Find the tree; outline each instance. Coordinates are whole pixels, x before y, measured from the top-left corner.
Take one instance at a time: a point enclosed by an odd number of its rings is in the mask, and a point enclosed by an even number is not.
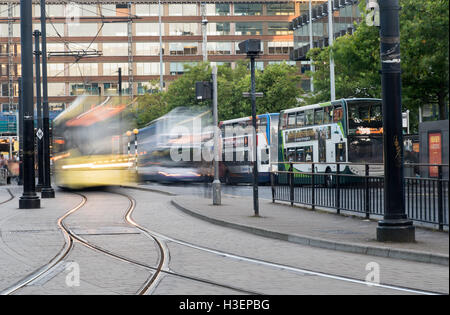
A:
[[[138,97],[137,104],[127,111],[126,114],[134,123],[135,127],[140,128],[144,127],[145,125],[169,112],[169,108],[168,104],[164,101],[163,93],[160,92],[152,94],[147,93]]]
[[[429,0],[425,1],[401,0],[402,9],[400,14],[401,28],[402,79],[404,101],[412,110],[423,104],[438,104],[440,119],[445,119],[448,110],[449,92],[449,0]]]
[[[401,7],[400,16],[402,83],[402,103],[404,110],[408,109],[415,113],[420,105],[435,103],[439,105],[440,116],[443,120],[448,106],[449,87],[448,66],[449,38],[448,34],[449,22],[449,0],[429,0],[425,1],[407,0],[400,0]],[[335,64],[336,98],[357,97],[372,97],[381,98],[380,57],[379,28],[366,26],[364,18],[353,34],[340,37],[334,42],[333,46],[322,49],[313,49],[307,54],[314,62],[317,71],[312,74],[316,93],[308,99],[308,103],[330,100],[329,61],[329,53],[333,53]],[[361,1],[359,10],[364,11],[366,1]]]
[[[211,68],[209,63],[202,63],[204,62],[194,65],[185,64],[184,66],[185,72],[170,84],[167,91],[164,96],[164,99],[167,103],[170,110],[182,106],[190,107],[197,106],[202,106],[211,105],[211,100],[200,102],[196,99],[195,82],[200,81],[211,81]]]

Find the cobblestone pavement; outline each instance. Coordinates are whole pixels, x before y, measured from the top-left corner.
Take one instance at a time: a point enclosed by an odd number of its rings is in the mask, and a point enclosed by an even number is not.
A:
[[[158,193],[117,188],[110,191],[96,191],[82,192],[87,198],[86,204],[63,221],[72,231],[95,245],[148,266],[156,266],[160,258],[158,249],[154,240],[125,222],[124,216],[129,206],[129,199],[114,192],[126,193],[136,200],[136,207],[132,215],[133,220],[152,232],[157,232],[156,236],[167,248],[168,268],[163,271],[160,283],[149,292],[156,295],[167,294],[192,294],[199,295],[222,294],[405,294],[411,293],[391,288],[370,286],[330,276],[340,276],[364,281],[369,272],[366,268],[368,263],[378,263],[380,270],[380,279],[382,284],[448,293],[448,267],[430,264],[411,262],[314,248],[254,235],[233,229],[217,226],[195,218],[180,211],[171,204],[171,196]],[[57,225],[57,219],[81,202],[81,196],[57,190],[56,199],[42,199],[42,209],[19,210],[17,197],[20,191],[12,189],[17,198],[0,205],[0,292],[46,264],[64,247],[64,237]],[[62,263],[14,294],[136,294],[154,272],[151,268],[147,268],[98,252],[75,241],[73,248]],[[73,274],[66,267],[75,264],[79,269],[80,281],[78,286],[70,285]],[[0,187],[0,201],[6,196],[4,189]],[[304,268],[301,272],[287,267]],[[312,274],[307,270],[320,272],[325,274]],[[221,254],[210,250],[222,251],[229,254]],[[286,266],[270,265],[269,262]]]
[[[169,204],[173,197],[155,193],[127,189],[127,193],[139,200],[134,217],[136,221],[153,231],[169,236],[174,239],[181,240],[209,248],[219,249],[226,252],[291,266],[363,280],[368,275],[367,264],[374,262],[380,266],[380,278],[382,283],[433,291],[448,292],[448,267],[444,266],[406,261],[314,248],[258,236],[224,227],[215,226],[180,212]],[[390,290],[373,288],[345,283],[313,276],[301,277],[302,281],[295,281],[291,284],[285,286],[285,279],[299,277],[287,271],[273,270],[265,266],[258,272],[256,267],[241,262],[237,265],[226,258],[192,249],[180,248],[179,245],[168,242],[171,255],[171,269],[193,275],[199,274],[210,279],[226,279],[229,284],[238,283],[240,278],[244,285],[256,281],[250,287],[260,289],[260,293],[277,294],[297,294],[301,293],[320,294],[343,292],[356,294],[367,293],[400,293]],[[165,278],[158,287],[165,288],[165,293],[170,286],[164,283],[169,279]],[[269,286],[265,287],[258,281],[262,279],[266,285],[269,277],[271,281]],[[172,295],[178,292],[174,286]],[[314,279],[310,283],[304,279]],[[186,251],[193,252],[189,256]],[[275,286],[278,290],[271,290]]]

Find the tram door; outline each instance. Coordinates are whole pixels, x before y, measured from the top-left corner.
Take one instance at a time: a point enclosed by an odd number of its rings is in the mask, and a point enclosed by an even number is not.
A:
[[[345,142],[340,142],[335,144],[336,148],[335,146],[336,158],[336,162],[346,162],[346,146]]]

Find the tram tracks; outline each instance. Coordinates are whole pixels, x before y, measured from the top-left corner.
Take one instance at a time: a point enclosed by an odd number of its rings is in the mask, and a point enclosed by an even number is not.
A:
[[[87,248],[121,261],[143,268],[151,273],[151,275],[136,292],[137,295],[144,295],[153,292],[161,280],[162,275],[168,275],[228,289],[247,294],[259,294],[259,293],[212,281],[170,271],[168,264],[169,258],[169,252],[167,246],[157,237],[151,232],[139,225],[133,220],[131,215],[136,206],[136,202],[132,197],[119,193],[113,193],[126,197],[129,201],[129,205],[124,217],[124,219],[127,223],[141,231],[145,235],[153,240],[157,245],[159,252],[159,261],[157,266],[152,266],[106,249],[91,242],[82,237],[67,225],[64,220],[77,211],[84,207],[89,198],[80,193],[75,193],[82,198],[81,202],[58,219],[57,224],[59,228],[62,232],[65,240],[63,248],[58,253],[50,262],[10,287],[0,292],[0,295],[8,295],[13,294],[49,274],[61,264],[69,256],[73,249],[75,243],[79,243]]]
[[[242,293],[256,295],[261,293],[206,279],[195,276],[187,275],[171,271],[169,267],[170,254],[166,242],[171,242],[186,247],[230,259],[258,265],[302,275],[309,275],[351,283],[357,285],[369,285],[365,281],[336,274],[315,271],[244,256],[202,246],[171,237],[148,229],[140,225],[133,220],[132,214],[136,207],[136,203],[135,199],[126,193],[118,192],[110,192],[110,193],[123,196],[128,199],[129,204],[123,218],[126,223],[137,229],[143,234],[154,241],[157,246],[159,259],[155,267],[153,266],[104,248],[83,238],[67,225],[64,220],[77,211],[84,207],[88,199],[85,195],[77,193],[82,198],[81,202],[58,219],[57,223],[65,238],[65,242],[64,246],[56,256],[47,264],[31,274],[11,287],[1,292],[0,294],[12,294],[38,280],[48,274],[67,258],[72,251],[75,243],[79,243],[85,247],[121,261],[143,268],[152,273],[135,293],[139,295],[151,294],[158,285],[164,276],[172,276],[181,278],[231,290]],[[437,292],[432,292],[393,285],[372,283],[371,286],[390,290],[416,294],[442,294]]]

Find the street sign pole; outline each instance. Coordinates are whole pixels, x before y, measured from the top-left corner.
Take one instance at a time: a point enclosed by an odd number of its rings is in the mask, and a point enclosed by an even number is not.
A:
[[[387,241],[398,242],[415,242],[415,230],[412,221],[408,219],[405,212],[403,154],[402,116],[401,105],[401,77],[400,56],[399,5],[398,0],[379,0],[380,24],[380,53],[382,66],[381,73],[383,114],[384,158],[384,190],[385,212],[383,220],[379,221],[377,229],[377,240],[383,242]]]
[[[50,132],[49,111],[48,96],[47,73],[46,27],[46,15],[45,0],[40,0],[41,18],[40,16],[41,24],[42,46],[42,75],[43,107],[43,144],[44,176],[44,180],[43,187],[41,193],[42,198],[55,198],[55,192],[51,186],[50,165]]]
[[[32,2],[28,0],[20,0],[20,7],[21,45],[22,51],[21,55],[22,73],[22,91],[21,96],[23,108],[23,136],[24,140],[23,147],[23,194],[19,200],[19,209],[29,209],[40,208],[40,198],[36,195],[35,186],[34,156],[35,152],[34,141],[34,123],[33,88],[33,62],[32,39]]]
[[[214,130],[214,170],[213,193],[213,205],[221,205],[221,185],[219,177],[219,144],[218,109],[218,92],[217,85],[218,87],[217,80],[217,66],[213,64],[212,68],[213,94],[213,108]]]

